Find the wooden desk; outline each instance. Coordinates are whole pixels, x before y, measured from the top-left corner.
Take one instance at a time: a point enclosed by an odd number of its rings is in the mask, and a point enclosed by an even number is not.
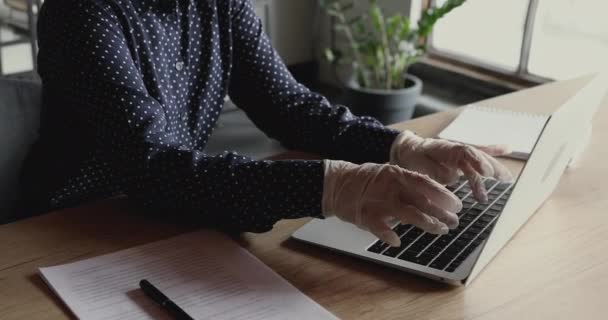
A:
[[[604,146],[608,138],[608,99],[596,117],[593,139],[578,168],[569,169],[553,196],[469,287],[452,287],[315,247],[288,240],[289,235],[307,220],[281,221],[272,232],[260,235],[246,234],[241,241],[245,247],[302,291],[343,319],[605,319],[605,301],[608,295],[608,216],[605,211],[608,206],[608,173],[603,164],[608,158],[608,149]],[[37,275],[37,267],[59,264],[107,253],[175,235],[194,228],[173,222],[134,215],[128,205],[119,201],[110,201],[62,211],[0,227],[0,319],[66,319],[70,315]],[[556,84],[487,101],[494,106],[546,112],[566,99],[568,95],[581,86],[584,82],[575,81]],[[426,135],[434,135],[454,117],[452,111],[415,120],[396,126],[403,129],[409,128]]]

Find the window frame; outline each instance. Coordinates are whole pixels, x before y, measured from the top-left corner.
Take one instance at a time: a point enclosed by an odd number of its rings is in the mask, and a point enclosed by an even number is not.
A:
[[[487,81],[518,87],[528,87],[552,81],[551,79],[530,73],[528,68],[530,57],[534,27],[540,0],[529,0],[524,27],[524,32],[517,70],[514,71],[467,56],[451,52],[447,52],[436,48],[433,44],[433,33],[431,33],[427,39],[424,39],[424,43],[427,47],[427,62],[432,64],[448,66],[452,69],[479,78],[486,78]],[[422,4],[422,10],[430,7],[436,0],[424,0]]]

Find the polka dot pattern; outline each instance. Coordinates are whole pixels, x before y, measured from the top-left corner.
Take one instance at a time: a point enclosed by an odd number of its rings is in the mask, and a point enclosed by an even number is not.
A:
[[[344,106],[331,106],[325,98],[310,91],[293,79],[264,34],[250,1],[241,0],[47,0],[42,8],[39,23],[40,46],[39,63],[44,89],[41,141],[36,145],[39,154],[46,155],[43,165],[50,176],[40,188],[52,207],[70,206],[89,200],[124,194],[150,210],[196,215],[211,223],[242,231],[266,232],[279,219],[320,215],[323,178],[322,161],[257,161],[230,151],[211,157],[203,152],[219,116],[227,94],[241,107],[260,129],[289,147],[356,162],[388,160],[390,145],[398,133],[384,127],[372,118],[355,117]]]

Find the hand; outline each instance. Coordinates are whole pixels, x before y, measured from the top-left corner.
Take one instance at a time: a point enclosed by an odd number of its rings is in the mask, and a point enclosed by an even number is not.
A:
[[[503,181],[512,181],[513,177],[508,169],[496,160],[493,156],[501,156],[510,153],[509,149],[505,146],[495,146],[475,147],[440,139],[422,138],[410,131],[405,131],[398,136],[391,148],[390,163],[407,169],[425,174],[442,184],[449,185],[456,183],[460,175],[464,174],[470,183],[474,196],[478,201],[487,202],[488,198],[486,189],[483,183],[482,176],[491,177]]]
[[[384,164],[369,164],[357,165],[350,162],[326,160],[324,164],[325,170],[322,210],[325,217],[334,215],[344,221],[352,223],[365,230],[369,231],[383,241],[393,246],[400,246],[400,240],[396,233],[391,229],[391,224],[398,221],[404,224],[411,224],[427,232],[437,234],[445,234],[449,232],[449,228],[457,228],[459,221],[456,213],[462,211],[462,203],[457,197],[443,186],[424,175],[403,169],[397,166]]]

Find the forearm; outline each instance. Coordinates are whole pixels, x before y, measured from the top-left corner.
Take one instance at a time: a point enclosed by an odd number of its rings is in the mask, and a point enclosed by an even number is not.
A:
[[[149,162],[139,165],[137,169],[129,168],[132,178],[126,188],[128,197],[148,209],[154,210],[162,214],[183,214],[205,222],[211,226],[224,228],[235,231],[262,232],[269,231],[278,220],[313,216],[317,217],[321,215],[321,200],[323,185],[323,167],[321,161],[257,161],[231,153],[210,157],[198,152],[182,152],[166,151],[152,156]]]
[[[347,125],[343,125],[339,133],[335,139],[335,143],[338,159],[346,160],[357,163],[371,162],[376,163],[385,163],[389,161],[391,148],[395,140],[399,134],[399,131],[384,126],[375,122],[354,121],[354,123]]]

